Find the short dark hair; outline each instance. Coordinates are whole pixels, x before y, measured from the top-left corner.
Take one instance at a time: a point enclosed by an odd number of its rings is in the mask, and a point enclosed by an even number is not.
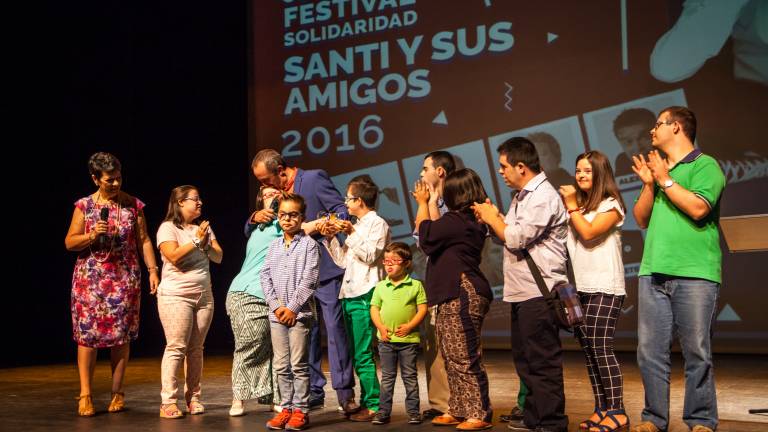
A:
[[[106,172],[121,171],[121,162],[113,155],[106,152],[97,152],[90,156],[88,163],[88,167],[90,174],[94,176],[98,179]]]
[[[456,168],[454,157],[449,152],[440,150],[438,151],[434,151],[427,154],[424,159],[431,158],[432,162],[434,168],[442,167],[448,175],[454,172]]]
[[[443,198],[445,203],[449,210],[460,211],[468,211],[475,202],[483,203],[488,197],[480,178],[474,170],[468,168],[464,168],[456,171],[448,176],[443,187]]]
[[[282,196],[280,201],[280,205],[286,202],[293,202],[299,205],[300,212],[302,215],[302,217],[306,217],[305,213],[306,211],[306,204],[304,198],[300,195],[293,193],[287,193]]]
[[[273,149],[263,149],[258,152],[255,156],[250,167],[253,168],[259,163],[263,163],[268,172],[274,174],[278,172],[278,167],[281,166],[285,167],[286,165],[285,161],[280,153]]]
[[[630,108],[621,112],[613,121],[613,129],[614,135],[618,135],[618,130],[628,127],[640,125],[649,130],[655,125],[656,117],[653,112],[645,108]]]
[[[508,164],[513,165],[518,163],[522,163],[532,171],[537,174],[541,172],[539,157],[534,145],[528,138],[519,137],[512,137],[497,147],[497,151],[500,155],[505,157]]]
[[[375,208],[376,203],[378,196],[378,187],[369,175],[366,174],[357,176],[351,179],[348,186],[354,196],[361,199],[365,206],[371,209]]]
[[[182,228],[184,221],[180,208],[179,202],[188,197],[188,192],[195,190],[199,191],[194,185],[183,185],[174,188],[171,192],[168,204],[167,212],[164,221],[171,221],[177,228]]]
[[[684,134],[692,143],[695,142],[697,123],[695,115],[691,110],[686,107],[678,106],[671,106],[662,110],[659,114],[667,113],[673,121],[680,123]]]
[[[406,243],[400,242],[392,242],[386,246],[383,252],[386,253],[393,253],[400,257],[405,265],[406,270],[410,272],[412,265],[412,253],[410,247]]]

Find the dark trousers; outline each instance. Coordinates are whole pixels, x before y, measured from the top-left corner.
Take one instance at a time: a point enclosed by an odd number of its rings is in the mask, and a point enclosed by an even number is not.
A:
[[[331,376],[332,386],[336,392],[340,404],[354,398],[354,385],[353,366],[347,338],[341,302],[338,297],[340,289],[341,277],[321,282],[316,291],[315,297],[318,313],[322,315],[328,338],[328,360]],[[321,362],[322,357],[319,320],[315,320],[315,324],[310,332],[310,348],[309,352],[310,374],[310,398],[324,398],[325,394],[323,388],[327,381],[322,371]]]
[[[379,407],[379,411],[387,415],[391,415],[393,394],[397,375],[397,366],[400,365],[401,376],[406,392],[405,406],[408,414],[419,414],[420,406],[417,365],[418,349],[419,343],[392,343],[379,341],[378,347],[380,358],[382,375]]]
[[[557,431],[567,431],[568,419],[564,412],[565,404],[562,361],[562,350],[559,332],[554,320],[554,315],[543,297],[538,297],[521,302],[511,302],[512,324],[511,328],[512,350],[515,364],[518,374],[529,389],[524,408],[524,422],[529,427],[541,427]]]

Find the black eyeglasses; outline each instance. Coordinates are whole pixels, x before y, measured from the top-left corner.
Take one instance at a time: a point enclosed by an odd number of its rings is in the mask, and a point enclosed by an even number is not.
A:
[[[277,216],[279,220],[288,219],[299,219],[302,215],[301,213],[297,212],[278,212]]]

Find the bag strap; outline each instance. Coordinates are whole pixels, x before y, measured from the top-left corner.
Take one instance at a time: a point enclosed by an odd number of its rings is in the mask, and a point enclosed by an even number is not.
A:
[[[545,283],[538,267],[533,260],[530,254],[526,248],[521,249],[521,251],[524,256],[530,270],[533,276],[536,283],[542,294],[545,299],[548,299],[550,295],[550,292]]]

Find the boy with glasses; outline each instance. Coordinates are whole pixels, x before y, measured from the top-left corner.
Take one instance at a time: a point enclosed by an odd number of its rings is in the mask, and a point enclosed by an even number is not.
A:
[[[270,311],[269,315],[273,357],[273,367],[278,378],[282,411],[265,424],[270,429],[302,430],[308,426],[310,382],[309,369],[309,340],[314,318],[314,305],[313,298],[318,282],[320,256],[317,242],[303,232],[301,228],[306,207],[302,196],[288,193],[283,197],[277,213],[278,221],[283,231],[283,236],[274,240],[270,245],[262,268],[261,285]]]
[[[373,353],[373,328],[370,317],[371,298],[375,284],[383,277],[382,253],[385,247],[390,241],[390,229],[386,221],[375,213],[375,206],[378,195],[378,187],[367,174],[352,178],[347,188],[345,202],[349,214],[357,219],[355,224],[343,219],[329,219],[318,228],[325,237],[323,244],[328,250],[336,265],[345,269],[339,294],[342,305],[342,311],[355,371],[359,378],[361,390],[360,401],[361,410],[348,418],[353,421],[370,422],[379,408],[379,396],[380,390]],[[347,235],[345,245],[341,245],[336,235],[341,232]]]
[[[388,278],[376,284],[371,301],[370,316],[378,331],[382,376],[379,410],[374,417],[372,423],[378,425],[389,423],[398,363],[400,363],[402,378],[406,393],[405,404],[409,419],[408,424],[419,424],[422,420],[419,411],[419,394],[417,365],[418,349],[420,341],[418,326],[427,314],[427,300],[425,291],[421,282],[410,277],[409,273],[412,263],[412,255],[409,247],[405,243],[395,242],[384,248],[384,267]]]

